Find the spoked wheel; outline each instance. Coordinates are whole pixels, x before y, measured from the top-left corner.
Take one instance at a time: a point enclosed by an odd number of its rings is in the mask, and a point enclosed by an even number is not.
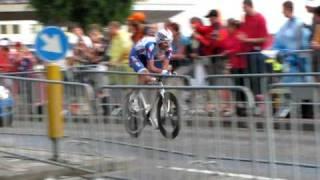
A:
[[[181,120],[180,109],[177,99],[173,93],[167,92],[166,92],[164,96],[164,98],[160,96],[160,98],[158,102],[157,111],[157,116],[159,127],[159,129],[163,136],[169,139],[173,139],[177,137],[179,133]]]
[[[144,112],[143,104],[141,98],[139,98],[138,94],[134,92],[132,92],[127,95],[124,106],[123,117],[124,122],[126,131],[130,134],[131,138],[132,137],[138,138],[146,124],[146,116]]]

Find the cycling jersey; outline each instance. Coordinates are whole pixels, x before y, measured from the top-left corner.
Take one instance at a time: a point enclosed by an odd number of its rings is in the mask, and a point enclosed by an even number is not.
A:
[[[155,60],[157,60],[159,55],[160,51],[157,47],[156,40],[154,37],[145,37],[139,41],[132,49],[130,53],[129,61],[130,67],[132,67],[135,72],[141,72],[147,69],[147,65],[148,61]],[[165,57],[170,60],[172,53],[172,51],[170,47],[168,50],[164,52]],[[161,68],[162,68],[162,63],[157,61],[155,64],[156,67]]]

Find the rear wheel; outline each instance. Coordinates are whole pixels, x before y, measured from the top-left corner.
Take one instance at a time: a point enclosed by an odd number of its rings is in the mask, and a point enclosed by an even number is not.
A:
[[[126,131],[128,132],[131,137],[133,137],[138,138],[146,124],[146,116],[144,112],[143,104],[141,99],[136,92],[130,92],[125,99],[124,109],[123,114],[123,118],[125,126]]]
[[[173,139],[177,137],[179,133],[180,129],[181,119],[180,111],[180,107],[177,99],[173,93],[167,92],[162,98],[160,95],[160,98],[158,102],[157,111],[157,116],[159,127],[159,129],[163,136],[169,139]]]

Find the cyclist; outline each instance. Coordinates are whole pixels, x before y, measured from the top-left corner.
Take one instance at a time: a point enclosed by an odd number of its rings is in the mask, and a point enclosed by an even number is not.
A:
[[[145,34],[144,38],[139,41],[132,49],[129,58],[129,62],[130,66],[134,71],[143,74],[138,76],[139,84],[146,84],[155,82],[156,78],[145,74],[154,73],[166,75],[170,75],[170,69],[169,62],[171,57],[172,51],[171,47],[172,37],[169,31],[163,29],[155,33],[155,28],[151,26],[145,28]],[[150,122],[154,127],[158,128],[158,123],[156,119],[156,110],[150,111],[152,107],[147,103],[143,95],[138,90],[137,94],[138,93],[144,105],[145,109],[149,114],[149,118]],[[139,105],[136,100],[132,99],[131,104],[134,111],[138,111]]]
[[[169,62],[171,57],[172,51],[171,47],[172,37],[169,31],[165,30],[166,29],[160,30],[156,34],[153,27],[145,27],[145,34],[144,38],[139,41],[132,49],[129,58],[129,62],[130,66],[135,72],[139,73],[143,73],[145,75],[140,75],[138,79],[139,79],[139,84],[147,84],[155,81],[155,78],[150,76],[146,75],[145,74],[150,73],[160,73],[164,75],[168,75],[170,70]]]

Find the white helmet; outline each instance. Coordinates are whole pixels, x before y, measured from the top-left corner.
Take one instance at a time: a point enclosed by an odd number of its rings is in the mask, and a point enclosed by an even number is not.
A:
[[[173,39],[173,36],[171,31],[164,29],[159,30],[156,34],[156,42],[159,43],[163,42],[167,42],[171,43]]]

